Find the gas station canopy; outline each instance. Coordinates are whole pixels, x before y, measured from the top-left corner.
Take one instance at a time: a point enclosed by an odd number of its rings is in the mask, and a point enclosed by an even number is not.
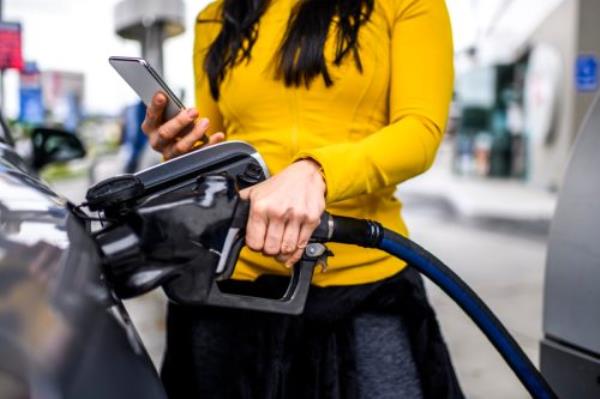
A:
[[[115,29],[118,35],[124,38],[134,40],[139,40],[144,37],[146,29],[154,25],[160,25],[163,27],[164,39],[179,35],[185,31],[185,8],[183,0],[123,0],[115,7]]]

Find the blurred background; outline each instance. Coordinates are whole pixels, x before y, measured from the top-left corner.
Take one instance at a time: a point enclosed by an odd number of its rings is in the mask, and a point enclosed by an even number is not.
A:
[[[404,210],[413,238],[451,265],[497,313],[534,361],[538,362],[542,314],[542,291],[548,231],[568,158],[579,128],[598,88],[597,56],[600,52],[600,25],[595,21],[600,5],[596,0],[447,0],[454,28],[456,83],[448,131],[433,170],[400,186],[397,194],[405,203]],[[149,149],[138,126],[144,113],[135,96],[106,62],[110,55],[145,56],[187,105],[193,105],[192,47],[195,17],[208,0],[0,0],[0,28],[1,110],[17,139],[17,149],[26,154],[31,130],[40,125],[58,127],[81,137],[89,151],[86,159],[47,167],[41,173],[59,192],[77,203],[91,183],[116,174],[145,167],[160,161]],[[429,293],[436,308],[464,388],[469,398],[528,398],[495,351],[458,308],[433,286]],[[164,337],[164,300],[159,292],[127,303],[156,364],[160,364]]]

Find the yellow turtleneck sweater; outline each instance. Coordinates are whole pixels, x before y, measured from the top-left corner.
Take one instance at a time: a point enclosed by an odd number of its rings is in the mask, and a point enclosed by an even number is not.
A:
[[[377,0],[370,21],[360,29],[359,42],[363,73],[359,72],[352,57],[346,57],[338,68],[331,61],[335,53],[335,35],[331,35],[325,46],[325,55],[334,85],[327,88],[319,76],[310,87],[285,87],[282,81],[276,79],[272,62],[283,37],[295,0],[273,0],[259,23],[259,35],[252,51],[251,61],[242,63],[229,72],[221,86],[221,95],[217,103],[212,99],[203,65],[206,50],[220,30],[220,1],[213,2],[200,13],[196,27],[194,58],[197,108],[211,121],[209,133],[224,131],[228,139],[245,141],[253,145],[263,156],[272,174],[276,174],[297,159],[309,157],[321,164],[327,186],[327,210],[333,214],[376,220],[389,228],[406,236],[407,229],[401,217],[401,203],[393,196],[396,185],[426,171],[433,161],[445,128],[453,84],[453,52],[449,19],[444,0]],[[338,244],[328,244],[335,256],[330,258],[327,272],[316,271],[313,283],[320,286],[359,284],[380,280],[399,272],[406,264],[379,251]],[[244,249],[233,278],[251,280],[264,273],[287,274],[287,270],[273,259]]]

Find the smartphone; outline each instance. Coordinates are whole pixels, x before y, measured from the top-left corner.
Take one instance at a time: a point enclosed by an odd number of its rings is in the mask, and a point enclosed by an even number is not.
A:
[[[131,57],[120,57],[114,56],[109,58],[109,62],[112,66],[136,93],[146,106],[150,105],[153,97],[157,91],[161,91],[167,96],[168,100],[167,106],[163,116],[164,120],[171,119],[185,109],[185,107],[156,71],[152,67],[147,61],[141,58]]]
[[[151,104],[152,99],[156,92],[162,91],[168,99],[166,108],[163,114],[163,121],[171,119],[180,113],[185,107],[156,71],[151,66],[147,61],[141,58],[113,56],[109,58],[109,63],[137,94],[147,107]],[[205,134],[199,141],[194,144],[194,149],[198,148],[207,143],[209,138]],[[182,130],[179,136],[181,137],[187,134],[193,129],[194,125],[192,124]]]

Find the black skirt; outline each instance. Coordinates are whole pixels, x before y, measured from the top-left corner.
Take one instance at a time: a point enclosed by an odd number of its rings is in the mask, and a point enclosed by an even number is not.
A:
[[[167,346],[162,372],[162,377],[170,399],[189,398],[252,398],[263,399],[296,398],[359,399],[360,376],[357,370],[355,343],[355,320],[359,315],[375,313],[401,318],[407,335],[424,398],[446,399],[464,398],[433,310],[429,304],[421,276],[412,269],[408,268],[392,277],[375,283],[351,286],[311,287],[304,314],[300,316],[288,316],[238,310],[207,307],[191,307],[169,304],[167,324]],[[262,276],[255,282],[230,281],[225,288],[229,291],[265,296],[275,296],[287,285],[287,279],[273,276]]]

